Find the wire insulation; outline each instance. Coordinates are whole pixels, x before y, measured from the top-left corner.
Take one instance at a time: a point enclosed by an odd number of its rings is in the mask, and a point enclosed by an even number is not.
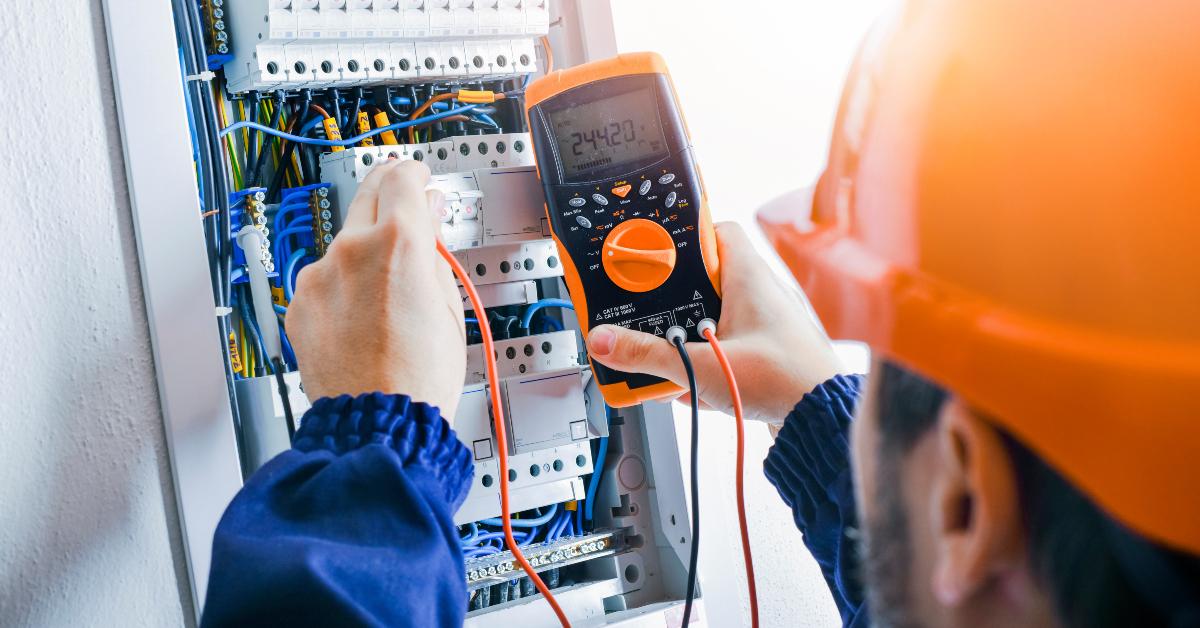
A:
[[[495,349],[489,322],[486,316],[478,316],[479,324],[482,334],[489,392],[492,408],[498,456],[498,472],[500,484],[501,518],[506,543],[513,556],[528,575],[529,579],[543,595],[552,608],[564,628],[570,628],[570,623],[563,610],[549,589],[523,554],[514,536],[510,513],[507,446],[507,439],[504,416],[499,390],[499,379]],[[436,240],[437,251],[450,267],[463,286],[475,312],[485,312],[481,298],[465,270],[441,240]]]
[[[535,312],[548,307],[556,307],[574,310],[574,305],[570,300],[550,298],[542,299],[528,306],[520,320],[519,324],[520,328],[528,330]]]
[[[743,554],[749,594],[752,627],[759,627],[759,614],[756,583],[746,513],[744,483],[745,439],[743,408],[739,390],[730,361],[720,345],[712,328],[705,328],[702,333],[711,346],[724,374],[731,396],[736,422],[736,460],[735,464],[737,509]]]
[[[696,588],[700,533],[699,479],[698,456],[699,445],[698,440],[699,424],[698,389],[695,372],[690,357],[681,338],[672,343],[678,352],[687,375],[690,393],[691,414],[690,465],[692,536],[692,543],[689,561],[685,606],[681,626],[689,626]]]

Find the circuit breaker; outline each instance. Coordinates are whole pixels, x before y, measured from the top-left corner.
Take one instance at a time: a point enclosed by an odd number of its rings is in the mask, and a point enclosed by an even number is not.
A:
[[[648,621],[657,626],[679,615],[691,539],[675,435],[669,408],[656,404],[614,410],[605,406],[564,293],[562,262],[549,229],[524,111],[524,85],[544,71],[554,51],[560,64],[586,61],[582,16],[595,10],[571,0],[171,0],[171,19],[155,25],[171,37],[159,52],[179,58],[185,110],[150,141],[183,141],[191,152],[182,174],[195,180],[198,197],[176,206],[152,209],[188,214],[187,221],[138,235],[178,246],[138,248],[148,277],[170,266],[179,277],[204,277],[216,308],[166,320],[210,321],[215,310],[216,326],[163,323],[152,326],[161,388],[166,400],[197,399],[191,406],[164,405],[189,558],[189,583],[201,612],[212,527],[232,495],[218,491],[215,478],[244,478],[290,445],[288,415],[300,423],[308,402],[287,334],[287,312],[299,270],[321,258],[336,241],[350,203],[367,174],[390,159],[423,160],[446,199],[439,229],[479,292],[484,311],[476,311],[463,293],[468,362],[454,430],[475,461],[474,484],[454,519],[461,538],[469,596],[463,600],[469,626],[556,625],[556,618],[509,551],[495,536],[501,514],[497,427],[488,398],[494,385],[503,404],[511,515],[527,524],[520,547],[574,621],[613,625]],[[479,320],[491,322],[498,379],[488,381]],[[162,289],[147,281],[148,302],[183,307],[178,285]],[[135,163],[145,152],[143,141],[126,134],[126,158]],[[128,37],[110,22],[118,66]],[[220,353],[219,367],[187,352],[196,347]],[[121,89],[122,111],[132,111],[140,100]],[[133,196],[165,181],[134,180]],[[198,236],[204,244],[201,258],[187,255]],[[288,393],[281,398],[277,371]]]

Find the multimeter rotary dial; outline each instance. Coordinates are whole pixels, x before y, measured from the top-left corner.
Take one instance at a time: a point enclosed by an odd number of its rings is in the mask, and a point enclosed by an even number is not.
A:
[[[632,292],[646,292],[659,287],[669,278],[675,267],[676,259],[676,243],[663,226],[650,220],[638,218],[624,221],[617,225],[604,241],[602,248],[602,265],[606,274],[619,287]]]

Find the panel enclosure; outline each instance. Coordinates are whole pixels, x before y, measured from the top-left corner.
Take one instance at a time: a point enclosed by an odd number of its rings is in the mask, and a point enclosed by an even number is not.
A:
[[[350,102],[371,113],[365,128],[378,131],[375,111],[403,113],[434,94],[459,89],[513,88],[541,67],[538,38],[547,33],[560,67],[615,53],[608,2],[592,0],[500,0],[468,2],[425,0],[176,0],[151,6],[131,0],[105,0],[104,6],[144,290],[187,562],[187,589],[202,614],[213,532],[224,509],[245,478],[289,444],[283,402],[252,334],[285,334],[289,282],[296,268],[319,259],[335,239],[348,203],[364,175],[363,157],[376,164],[391,157],[426,160],[453,203],[447,236],[484,295],[487,312],[465,314],[513,318],[542,299],[562,297],[561,266],[548,232],[524,121],[496,103],[490,128],[481,116],[417,131],[416,142],[397,129],[395,144],[378,134],[347,147],[286,148],[240,133],[218,138],[220,128],[244,119],[325,141],[361,132]],[[604,408],[572,317],[543,311],[530,328],[498,343],[508,425],[513,441],[509,468],[517,474],[510,496],[514,512],[581,507],[592,497],[592,527],[543,544],[568,558],[548,565],[543,577],[558,579],[555,594],[574,620],[614,625],[645,620],[662,623],[681,607],[690,537],[677,442],[669,406],[654,404],[612,412]],[[473,344],[455,428],[476,461],[474,484],[454,523],[469,526],[499,516],[495,432],[478,345]],[[478,575],[480,569],[503,563],[502,557],[475,564],[467,626],[551,625],[554,617],[537,594],[480,604],[481,592],[502,586]],[[214,249],[244,222],[260,229],[264,253],[247,256],[230,243],[214,270]],[[299,418],[308,405],[301,376],[284,349],[283,364],[291,409]],[[264,269],[274,303],[254,302],[250,266],[260,257],[273,263]],[[312,97],[336,122],[303,129],[308,112],[296,103]],[[202,45],[208,55],[180,60],[179,51]],[[235,165],[222,154],[225,141],[245,161]],[[284,108],[304,120],[271,119]],[[276,308],[282,316],[258,315]]]

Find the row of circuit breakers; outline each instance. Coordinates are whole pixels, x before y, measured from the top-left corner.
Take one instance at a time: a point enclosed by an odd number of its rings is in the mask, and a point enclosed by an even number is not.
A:
[[[536,38],[546,34],[549,26],[548,0],[237,0],[233,1],[211,0],[209,7],[214,52],[229,56],[224,65],[230,90],[237,92],[313,86],[329,87],[397,82],[426,82],[459,79],[479,80],[523,75],[536,71]]]
[[[587,522],[544,531],[523,552],[551,587],[591,587],[584,617],[638,613],[680,596],[662,583],[682,583],[682,562],[666,558],[689,541],[680,477],[667,497],[656,496],[639,408],[617,413],[605,408],[570,313],[555,310],[550,321],[544,312],[533,330],[504,329],[496,340],[500,396],[505,407],[511,511],[525,517],[568,510],[575,521],[590,493],[597,506]],[[550,26],[548,0],[174,0],[197,3],[205,22],[209,69],[224,73],[220,85],[232,99],[268,103],[284,92],[292,100],[306,94],[334,95],[398,89],[416,104],[416,95],[505,83],[517,93],[529,75],[540,70],[538,53]],[[334,240],[360,184],[373,169],[391,159],[424,161],[446,199],[441,219],[442,238],[468,272],[487,308],[520,313],[544,300],[564,297],[563,266],[549,230],[529,132],[511,117],[506,127],[459,134],[427,133],[421,141],[389,134],[351,146],[325,147],[313,152],[315,168],[273,200],[256,187],[237,191],[239,210],[261,233],[263,265],[272,276],[291,271],[271,253],[280,227],[267,218],[306,206],[292,216],[312,214],[312,246],[318,258]],[[453,518],[464,536],[470,626],[492,625],[506,611],[527,602],[536,626],[554,624],[553,613],[537,597],[510,553],[500,546],[470,548],[465,544],[500,514],[498,464],[482,344],[468,344],[467,373],[453,428],[475,459],[475,479],[468,497]],[[283,406],[271,377],[251,375],[233,381],[240,423],[243,472],[247,475],[289,446]],[[298,372],[285,373],[292,410],[297,418],[309,407]],[[675,500],[667,511],[650,505],[657,498]],[[669,518],[672,529],[660,534],[658,517]],[[474,312],[463,292],[467,319],[488,314]]]

